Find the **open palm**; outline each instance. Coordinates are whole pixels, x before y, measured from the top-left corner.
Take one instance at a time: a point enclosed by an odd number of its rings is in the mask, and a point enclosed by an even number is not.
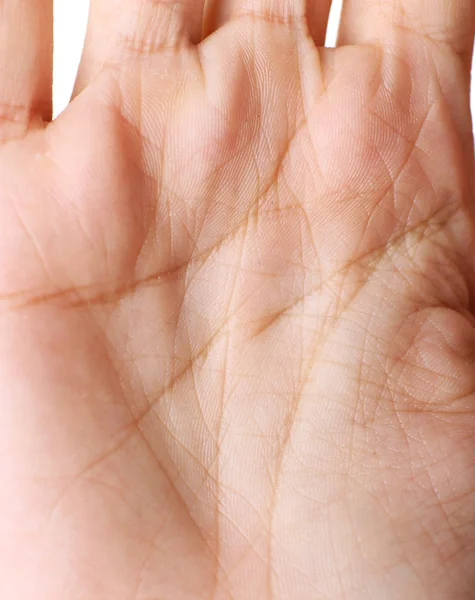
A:
[[[420,600],[470,600],[475,584],[475,224],[469,78],[475,6],[472,0],[347,0],[338,49],[323,49],[329,0],[230,0],[212,3],[201,0],[93,0],[89,31],[72,104],[51,123],[51,0],[4,0],[0,7],[0,595],[3,600]]]

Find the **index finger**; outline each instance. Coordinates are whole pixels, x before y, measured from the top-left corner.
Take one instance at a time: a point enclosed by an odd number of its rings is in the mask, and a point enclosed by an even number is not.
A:
[[[423,42],[444,45],[460,56],[470,66],[473,50],[475,23],[475,0],[344,0],[340,34],[340,44],[355,44],[366,43],[395,44],[411,37]]]

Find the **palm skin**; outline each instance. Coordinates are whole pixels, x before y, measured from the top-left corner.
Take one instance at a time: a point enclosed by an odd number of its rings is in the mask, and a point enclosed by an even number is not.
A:
[[[55,122],[22,130],[21,118],[4,118],[0,166],[0,306],[1,437],[0,442],[0,594],[3,600],[133,600],[470,599],[475,583],[475,261],[473,163],[466,56],[452,45],[398,27],[386,46],[375,43],[319,49],[300,19],[244,11],[196,46],[186,42],[170,16],[166,41],[152,35],[156,5],[140,24],[131,24],[102,67],[78,84],[81,93]]]

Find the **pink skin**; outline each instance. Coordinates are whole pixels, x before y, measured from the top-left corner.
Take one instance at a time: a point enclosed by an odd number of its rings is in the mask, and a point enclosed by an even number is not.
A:
[[[475,213],[469,78],[475,6],[471,0],[347,0],[337,50],[322,49],[329,2],[242,0],[205,4],[201,1],[93,0],[87,41],[72,104],[51,123],[51,8],[48,0],[2,0],[0,16],[0,596],[1,600],[472,600],[475,585]]]

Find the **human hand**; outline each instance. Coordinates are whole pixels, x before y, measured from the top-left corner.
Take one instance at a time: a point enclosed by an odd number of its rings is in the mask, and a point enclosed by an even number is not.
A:
[[[347,0],[338,49],[322,49],[329,0],[239,0],[210,4],[200,0],[93,0],[89,30],[73,103],[51,123],[51,2],[4,0],[0,9],[0,223],[0,425],[0,597],[4,600],[420,600],[471,599],[475,583],[475,257],[473,149],[469,103],[469,77],[475,6],[473,0]]]

